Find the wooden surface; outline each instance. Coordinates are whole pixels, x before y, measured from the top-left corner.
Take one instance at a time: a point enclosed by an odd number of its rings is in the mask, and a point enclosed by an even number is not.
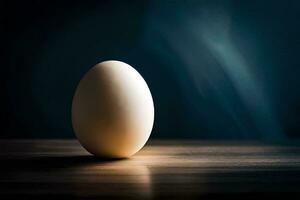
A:
[[[121,198],[144,199],[210,199],[214,198],[243,199],[254,199],[258,197],[272,197],[294,193],[299,200],[300,182],[300,147],[297,143],[281,145],[269,145],[258,143],[245,143],[182,141],[151,141],[138,153],[130,159],[122,160],[103,160],[90,155],[74,140],[16,140],[12,141],[2,140],[0,144],[0,199],[53,199],[57,198],[74,199],[117,199]]]

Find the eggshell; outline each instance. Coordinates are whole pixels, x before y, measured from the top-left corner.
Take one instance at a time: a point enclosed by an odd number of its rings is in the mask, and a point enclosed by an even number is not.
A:
[[[149,89],[145,81],[137,71],[129,65],[123,62],[117,61],[105,61],[96,65],[87,72],[81,80],[74,95],[72,105],[72,123],[74,131],[79,141],[86,150],[97,156],[113,158],[120,158],[129,157],[141,149],[147,141],[150,135],[153,126],[154,118],[154,107],[152,97]]]

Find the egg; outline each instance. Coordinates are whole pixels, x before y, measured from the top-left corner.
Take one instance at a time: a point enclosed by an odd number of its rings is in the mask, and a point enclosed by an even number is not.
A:
[[[72,125],[76,136],[83,147],[92,154],[103,157],[112,158],[123,158],[130,157],[141,149],[147,141],[151,133],[154,121],[154,106],[151,93],[147,84],[141,75],[131,66],[123,62],[111,60],[99,63],[89,70],[83,77],[78,85],[73,98],[72,107]]]

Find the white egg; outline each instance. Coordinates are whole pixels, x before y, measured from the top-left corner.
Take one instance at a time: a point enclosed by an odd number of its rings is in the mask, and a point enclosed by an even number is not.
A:
[[[145,81],[137,71],[129,65],[123,62],[117,61],[105,61],[96,65],[87,72],[82,79],[79,84],[74,95],[72,105],[72,123],[74,131],[79,141],[86,150],[97,156],[113,158],[120,158],[129,157],[141,149],[147,141],[150,135],[153,126],[154,118],[154,107],[152,97],[149,89]]]

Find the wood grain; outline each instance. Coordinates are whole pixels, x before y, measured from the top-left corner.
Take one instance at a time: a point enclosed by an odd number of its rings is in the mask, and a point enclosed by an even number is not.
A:
[[[259,197],[276,197],[290,193],[299,197],[300,181],[300,147],[297,142],[282,145],[266,144],[254,142],[202,142],[198,141],[162,140],[151,141],[138,153],[130,159],[120,160],[105,160],[92,156],[85,151],[76,140],[1,140],[0,145],[0,161],[1,165],[0,176],[0,199],[52,199],[56,198],[75,199],[117,199],[121,198],[134,199],[207,199],[216,198],[253,199]]]

